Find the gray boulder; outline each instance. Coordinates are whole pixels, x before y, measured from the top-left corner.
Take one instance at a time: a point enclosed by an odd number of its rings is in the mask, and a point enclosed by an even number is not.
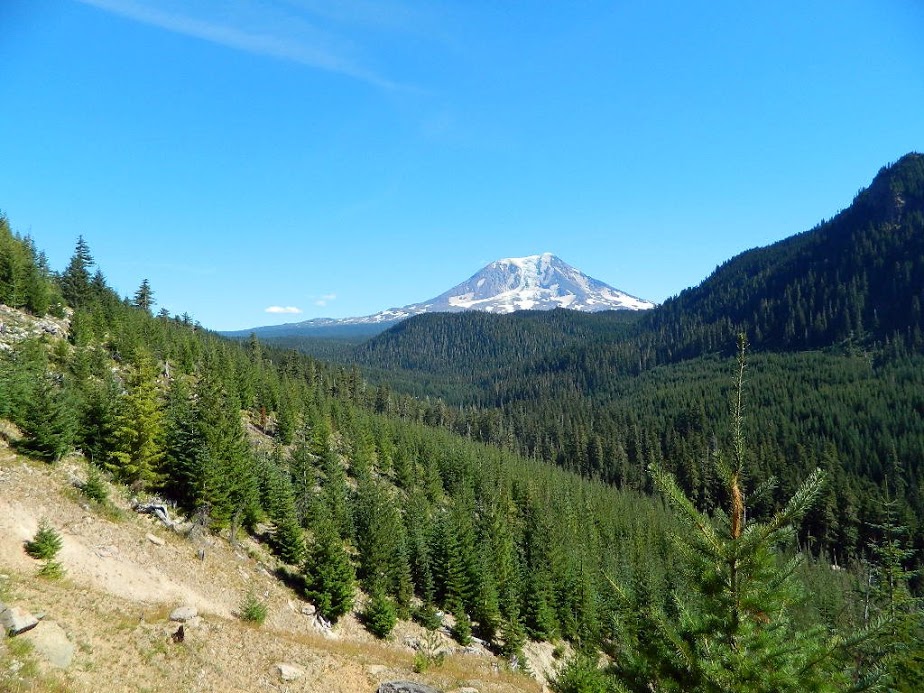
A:
[[[385,682],[379,685],[376,693],[441,693],[439,690],[424,684],[408,681],[394,681],[390,682]]]
[[[3,631],[12,636],[18,635],[34,628],[38,625],[39,621],[33,614],[19,607],[6,607],[0,613],[0,625],[2,625]]]
[[[190,621],[198,616],[198,613],[196,607],[187,605],[175,608],[171,613],[169,617],[170,621],[183,622]]]
[[[62,627],[54,621],[43,621],[39,626],[27,634],[26,638],[32,643],[35,652],[37,653],[51,665],[58,668],[65,669],[70,666],[75,652],[75,645],[70,640]]]
[[[293,681],[301,678],[305,675],[305,671],[300,667],[296,665],[288,663],[277,663],[275,666],[281,679],[284,681]]]

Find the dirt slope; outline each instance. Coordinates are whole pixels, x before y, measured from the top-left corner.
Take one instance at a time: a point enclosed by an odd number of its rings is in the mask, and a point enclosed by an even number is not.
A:
[[[77,650],[68,669],[55,669],[27,646],[23,635],[0,641],[0,690],[125,691],[374,691],[380,682],[397,679],[422,681],[447,692],[468,688],[484,693],[543,690],[541,684],[526,675],[505,671],[502,663],[487,652],[471,654],[455,651],[442,665],[418,674],[413,671],[414,651],[404,641],[424,634],[415,624],[400,623],[389,642],[376,641],[349,615],[330,633],[318,629],[301,596],[270,575],[277,565],[258,542],[245,538],[236,549],[225,538],[207,537],[204,561],[198,558],[199,545],[167,529],[153,518],[134,513],[115,487],[111,493],[117,512],[106,512],[90,506],[73,487],[73,480],[83,475],[83,459],[76,456],[54,466],[23,459],[0,439],[0,601],[22,607],[62,626]],[[31,538],[45,517],[62,535],[63,547],[59,555],[67,576],[57,581],[35,577],[40,564],[24,552],[22,543]],[[250,590],[269,605],[269,616],[262,627],[249,626],[234,615],[242,599]],[[175,644],[170,637],[179,628],[167,616],[178,605],[196,606],[202,618],[185,628],[185,641]],[[283,682],[275,664],[283,662],[301,667],[301,678]]]

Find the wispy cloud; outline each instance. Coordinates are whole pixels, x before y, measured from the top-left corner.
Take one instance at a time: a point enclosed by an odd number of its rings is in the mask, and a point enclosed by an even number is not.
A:
[[[230,7],[224,2],[188,4],[184,3],[154,2],[150,0],[77,0],[99,9],[136,21],[238,50],[288,61],[361,80],[384,89],[404,88],[368,68],[354,55],[356,51],[350,42],[292,12],[295,8],[278,3],[240,2]],[[198,13],[195,17],[192,8]]]
[[[336,293],[329,293],[323,295],[318,299],[314,301],[315,306],[323,307],[327,305],[327,303],[336,299]]]
[[[303,312],[300,308],[292,306],[270,306],[264,309],[266,313],[279,314],[299,314]]]

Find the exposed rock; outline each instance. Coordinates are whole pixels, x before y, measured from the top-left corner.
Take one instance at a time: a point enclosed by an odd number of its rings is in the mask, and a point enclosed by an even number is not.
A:
[[[11,636],[15,636],[28,631],[34,628],[38,625],[39,621],[33,614],[20,607],[6,607],[0,614],[0,624],[5,632]]]
[[[65,669],[70,666],[75,652],[75,646],[70,640],[62,627],[54,621],[44,621],[25,637],[32,643],[34,651],[54,667]]]
[[[165,540],[152,534],[148,533],[145,537],[153,544],[160,546],[165,546]]]
[[[101,558],[109,558],[119,553],[118,547],[114,545],[101,545],[94,547],[94,553]]]
[[[184,605],[176,608],[171,612],[169,617],[171,621],[184,622],[192,620],[198,616],[198,612],[195,606]]]
[[[442,693],[437,689],[433,688],[424,684],[408,681],[393,681],[391,682],[385,682],[379,685],[376,693]]]
[[[164,503],[156,502],[142,503],[133,498],[132,507],[136,512],[154,515],[158,519],[166,526],[171,529],[175,528],[177,523],[170,518],[169,507]]]
[[[286,663],[277,663],[275,666],[281,679],[284,681],[293,681],[301,678],[305,675],[305,671],[302,668],[292,664]]]
[[[382,665],[374,664],[376,665],[367,665],[366,670],[370,676],[379,676],[387,671],[388,671],[388,666]]]

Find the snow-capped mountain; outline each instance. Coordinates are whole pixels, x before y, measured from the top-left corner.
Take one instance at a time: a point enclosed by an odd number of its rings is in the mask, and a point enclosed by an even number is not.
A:
[[[525,257],[501,259],[491,263],[463,283],[428,301],[398,309],[412,315],[424,312],[452,312],[475,310],[498,313],[508,313],[518,310],[544,310],[560,308],[591,312],[605,310],[642,310],[653,308],[654,304],[625,293],[586,275],[550,253]]]
[[[589,312],[608,310],[645,310],[655,307],[654,303],[630,295],[584,274],[551,253],[524,257],[502,259],[491,263],[464,282],[432,299],[398,308],[391,308],[372,315],[339,319],[323,318],[244,331],[240,334],[256,333],[262,336],[277,336],[312,332],[321,328],[337,328],[353,326],[388,326],[414,315],[437,312],[456,312],[474,310],[496,313],[508,313],[519,310],[546,310],[561,308]]]

